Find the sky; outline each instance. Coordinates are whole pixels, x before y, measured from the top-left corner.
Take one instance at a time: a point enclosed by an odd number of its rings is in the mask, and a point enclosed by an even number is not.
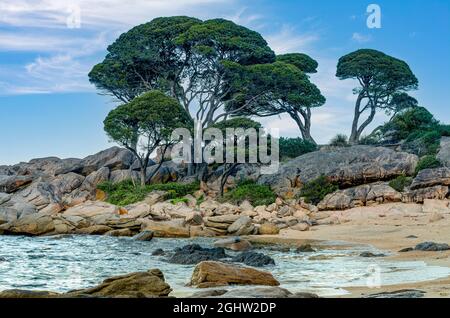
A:
[[[118,105],[112,97],[102,96],[88,80],[87,75],[90,69],[104,58],[107,47],[122,33],[137,25],[161,16],[187,15],[203,19],[223,17],[261,33],[276,53],[300,52],[308,54],[319,62],[319,71],[310,78],[321,90],[327,101],[325,105],[313,111],[312,136],[320,143],[326,143],[338,133],[350,134],[355,96],[351,93],[356,84],[351,80],[341,81],[334,76],[339,57],[361,48],[376,49],[406,61],[419,79],[419,90],[411,93],[442,122],[450,123],[450,1],[446,0],[344,0],[289,0],[277,1],[255,0],[96,0],[0,0],[0,164],[13,164],[35,158],[52,156],[81,158],[112,146],[104,132],[102,122],[109,111]],[[300,134],[294,122],[285,116],[261,119],[266,128],[279,128],[282,136],[296,137]],[[369,28],[367,8],[371,4],[377,4],[381,10],[381,28]],[[386,120],[385,115],[379,113],[367,132]]]

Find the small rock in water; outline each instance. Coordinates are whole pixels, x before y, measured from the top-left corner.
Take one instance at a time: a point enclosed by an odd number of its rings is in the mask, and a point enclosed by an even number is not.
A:
[[[401,253],[410,252],[414,250],[414,248],[410,247],[406,248],[404,248],[400,250],[399,249],[399,253]]]
[[[153,235],[154,235],[153,231],[147,230],[145,230],[138,234],[133,237],[135,240],[144,241],[149,241],[153,239]]]
[[[153,257],[154,256],[160,256],[165,255],[165,251],[163,249],[160,248],[155,250],[152,252]]]
[[[385,257],[387,255],[380,253],[381,254],[376,254],[369,252],[364,252],[359,255],[360,257],[369,258],[381,257]]]
[[[312,248],[313,247],[309,244],[306,244],[299,246],[296,250],[297,253],[306,252],[316,252],[316,250]]]
[[[225,252],[224,248],[203,248],[197,244],[193,244],[191,245],[187,245],[181,248],[175,249],[175,253],[168,259],[168,262],[171,263],[187,265],[197,264],[203,261],[217,261],[222,259],[228,257]]]
[[[232,259],[233,262],[238,262],[243,263],[249,266],[260,267],[262,267],[268,265],[275,265],[275,263],[274,259],[268,256],[261,253],[251,252],[243,252]]]
[[[429,242],[425,242],[417,245],[416,246],[414,249],[416,250],[425,251],[445,251],[450,249],[450,247],[448,244],[442,243]]]
[[[0,256],[0,262],[6,262],[7,261],[6,258]]]

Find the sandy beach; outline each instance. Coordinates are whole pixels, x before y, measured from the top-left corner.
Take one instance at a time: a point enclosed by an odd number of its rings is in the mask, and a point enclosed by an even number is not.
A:
[[[307,242],[318,243],[323,243],[327,241],[339,241],[358,244],[366,244],[371,245],[381,250],[393,253],[385,258],[389,260],[408,261],[423,261],[430,265],[450,267],[450,251],[436,252],[415,251],[400,253],[398,251],[405,248],[412,247],[420,243],[429,241],[439,243],[450,243],[450,215],[445,210],[435,211],[440,208],[432,205],[439,202],[429,202],[429,205],[396,203],[367,207],[356,208],[343,211],[329,212],[338,224],[316,226],[305,232],[290,230],[283,230],[277,237],[253,238],[254,243],[260,241],[282,242],[292,244],[299,244]],[[416,283],[385,286],[379,288],[357,287],[345,289],[350,293],[342,297],[359,297],[371,294],[396,291],[406,289],[416,289],[426,292],[425,297],[450,297],[450,277],[442,279]]]

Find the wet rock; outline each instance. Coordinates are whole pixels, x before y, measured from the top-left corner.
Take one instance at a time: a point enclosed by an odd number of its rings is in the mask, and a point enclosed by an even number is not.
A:
[[[162,256],[166,254],[164,250],[160,248],[155,250],[152,253],[153,256]]]
[[[135,240],[142,241],[151,241],[153,238],[154,233],[152,231],[146,230],[144,231],[143,231],[133,237]]]
[[[305,253],[316,252],[316,250],[309,244],[304,244],[300,246],[296,249],[297,254],[298,253]]]
[[[374,253],[370,252],[362,252],[359,256],[361,257],[368,258],[385,257],[386,255],[381,253],[379,254]]]
[[[252,246],[250,242],[246,240],[242,239],[238,237],[233,237],[235,238],[229,238],[215,241],[214,244],[215,247],[219,247],[236,251],[244,251],[252,248]]]
[[[406,290],[401,290],[390,292],[385,292],[373,294],[363,297],[366,298],[423,298],[426,293],[423,291],[419,290],[415,290],[405,289]]]
[[[224,248],[204,248],[197,244],[193,244],[191,245],[187,245],[181,248],[176,248],[174,253],[168,260],[169,263],[188,265],[189,264],[197,264],[203,261],[220,260],[228,257],[225,252]]]
[[[60,296],[60,294],[52,292],[46,291],[34,291],[24,290],[15,289],[11,290],[5,290],[0,292],[0,298],[22,299],[26,299],[45,298],[54,298]]]
[[[264,254],[250,251],[248,251],[240,254],[234,257],[233,257],[232,261],[235,262],[243,263],[246,265],[256,267],[261,267],[269,265],[275,265],[275,263],[274,259]]]
[[[443,251],[450,250],[450,246],[447,244],[443,243],[427,242],[423,242],[425,243],[421,243],[415,246],[414,250],[425,251]]]
[[[190,285],[200,288],[206,288],[231,285],[258,285],[279,286],[280,283],[269,273],[250,268],[227,264],[219,262],[209,261],[199,263],[195,268],[191,280]]]
[[[167,297],[172,290],[168,284],[165,281],[163,273],[158,269],[153,269],[146,272],[138,272],[114,277],[106,279],[103,283],[95,287],[77,291],[75,291],[65,294],[69,297],[74,297],[86,295],[97,297],[125,297],[140,298]]]
[[[130,237],[134,235],[134,234],[129,228],[126,228],[122,229],[118,229],[109,231],[105,233],[106,236],[121,237]]]

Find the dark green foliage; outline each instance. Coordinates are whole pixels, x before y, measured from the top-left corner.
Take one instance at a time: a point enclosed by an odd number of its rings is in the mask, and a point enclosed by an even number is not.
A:
[[[305,184],[301,190],[298,196],[305,198],[305,202],[310,203],[316,205],[325,198],[326,195],[334,192],[338,190],[338,186],[330,182],[328,178],[323,175]]]
[[[436,155],[438,151],[440,144],[441,134],[437,131],[415,131],[409,135],[405,142],[402,146],[402,149],[408,152],[413,153],[421,157],[421,156],[432,155]]]
[[[281,159],[287,159],[296,158],[304,154],[315,151],[317,150],[317,146],[311,142],[304,140],[300,138],[287,138],[281,137],[279,140],[279,153]]]
[[[165,197],[166,200],[173,199],[178,199],[188,194],[192,194],[199,189],[199,183],[197,182],[187,184],[177,183],[157,184],[147,185],[143,187],[130,180],[117,183],[105,182],[98,185],[97,188],[103,191],[107,194],[107,202],[120,206],[124,206],[144,200],[149,193],[153,191],[166,191],[167,193]]]
[[[329,144],[330,146],[339,147],[345,147],[349,145],[348,142],[348,138],[346,135],[342,134],[338,134],[333,138],[331,139]]]
[[[399,176],[395,179],[389,182],[389,186],[399,192],[403,192],[405,188],[411,185],[413,179],[404,175],[400,175],[402,176]]]
[[[235,204],[239,204],[245,200],[247,200],[254,206],[269,205],[275,202],[277,196],[274,193],[269,186],[256,184],[254,181],[246,180],[238,185],[235,189],[230,190],[229,192],[225,193],[222,200],[231,202]]]
[[[450,125],[446,125],[440,124],[438,128],[440,133],[441,133],[442,136],[450,137]]]
[[[350,143],[357,143],[362,133],[373,120],[378,110],[382,110],[388,113],[395,113],[414,104],[414,100],[403,94],[404,93],[418,88],[418,80],[411,70],[407,63],[382,52],[370,49],[361,49],[344,56],[339,59],[336,75],[341,80],[351,79],[358,80],[359,86],[354,89],[354,93],[358,96],[355,105],[355,114],[352,126],[352,132],[350,138]],[[367,112],[367,118],[360,123],[361,115]]]
[[[435,155],[427,155],[420,159],[416,168],[416,174],[422,170],[436,168],[438,168],[442,166],[441,162],[437,159]]]

